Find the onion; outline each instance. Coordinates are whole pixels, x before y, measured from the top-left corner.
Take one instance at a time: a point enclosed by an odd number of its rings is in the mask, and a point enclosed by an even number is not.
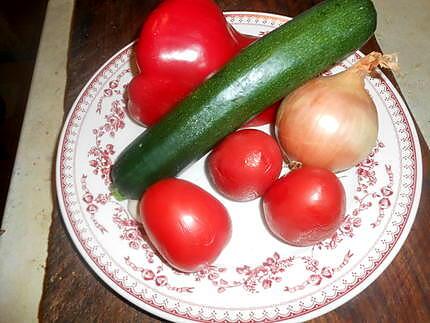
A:
[[[294,91],[282,101],[277,115],[276,126],[276,132],[279,143],[288,161],[292,164],[300,163],[307,166],[322,167],[336,172],[347,169],[357,164],[368,155],[376,143],[378,130],[378,118],[375,105],[364,87],[364,79],[378,66],[394,69],[398,68],[396,55],[384,55],[374,52],[363,58],[348,70],[331,76],[321,76],[306,83]]]

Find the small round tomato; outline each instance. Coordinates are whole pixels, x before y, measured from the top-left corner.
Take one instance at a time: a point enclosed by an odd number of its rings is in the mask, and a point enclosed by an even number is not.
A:
[[[224,195],[233,200],[240,201],[245,201],[254,199],[262,195],[267,189],[279,176],[282,166],[282,157],[280,149],[273,137],[261,131],[253,129],[244,129],[233,133],[225,138],[219,145],[214,148],[208,159],[208,169],[212,180],[218,190]]]
[[[157,182],[148,188],[142,196],[139,207],[144,229],[152,243],[166,261],[172,266],[181,271],[188,272],[194,272],[211,263],[217,258],[230,239],[231,233],[231,222],[226,209],[220,202],[207,192],[194,184],[184,180],[173,178],[169,178]]]
[[[270,230],[283,241],[296,246],[308,246],[330,237],[342,223],[345,211],[345,192],[343,186],[334,173],[326,169],[311,167],[304,167],[292,171],[285,176],[276,181],[274,185],[267,191],[263,197],[263,208],[266,221]]]

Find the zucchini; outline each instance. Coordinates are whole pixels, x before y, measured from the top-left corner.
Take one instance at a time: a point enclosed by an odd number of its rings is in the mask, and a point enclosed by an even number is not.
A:
[[[138,199],[148,186],[163,178],[175,176],[190,163],[200,158],[224,137],[238,128],[251,117],[329,67],[339,60],[362,46],[374,32],[376,27],[376,13],[371,0],[328,0],[306,11],[249,46],[181,102],[155,125],[145,131],[130,144],[118,157],[111,169],[112,191],[116,197]]]

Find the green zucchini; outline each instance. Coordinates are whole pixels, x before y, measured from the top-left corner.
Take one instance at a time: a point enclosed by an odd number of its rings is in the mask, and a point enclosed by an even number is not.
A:
[[[362,46],[374,32],[376,27],[376,13],[371,0],[328,0],[310,9],[268,34],[245,49],[180,103],[155,125],[145,131],[130,144],[119,156],[111,169],[112,191],[117,196],[134,199],[138,199],[148,186],[163,178],[175,176],[190,163],[200,158],[224,137],[238,128],[251,117],[258,113],[302,84],[331,66],[340,59]]]

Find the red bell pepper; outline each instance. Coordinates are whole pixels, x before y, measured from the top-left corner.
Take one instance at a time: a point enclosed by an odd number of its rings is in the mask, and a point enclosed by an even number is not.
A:
[[[136,48],[136,58],[140,73],[133,78],[128,88],[129,101],[128,106],[129,112],[132,118],[141,124],[149,126],[155,123],[200,84],[218,70],[244,47],[253,42],[256,38],[240,34],[228,23],[219,7],[211,0],[165,0],[152,12],[144,24],[141,31]],[[276,106],[270,113],[263,112],[262,116],[252,121],[251,125],[263,124],[274,119]]]

